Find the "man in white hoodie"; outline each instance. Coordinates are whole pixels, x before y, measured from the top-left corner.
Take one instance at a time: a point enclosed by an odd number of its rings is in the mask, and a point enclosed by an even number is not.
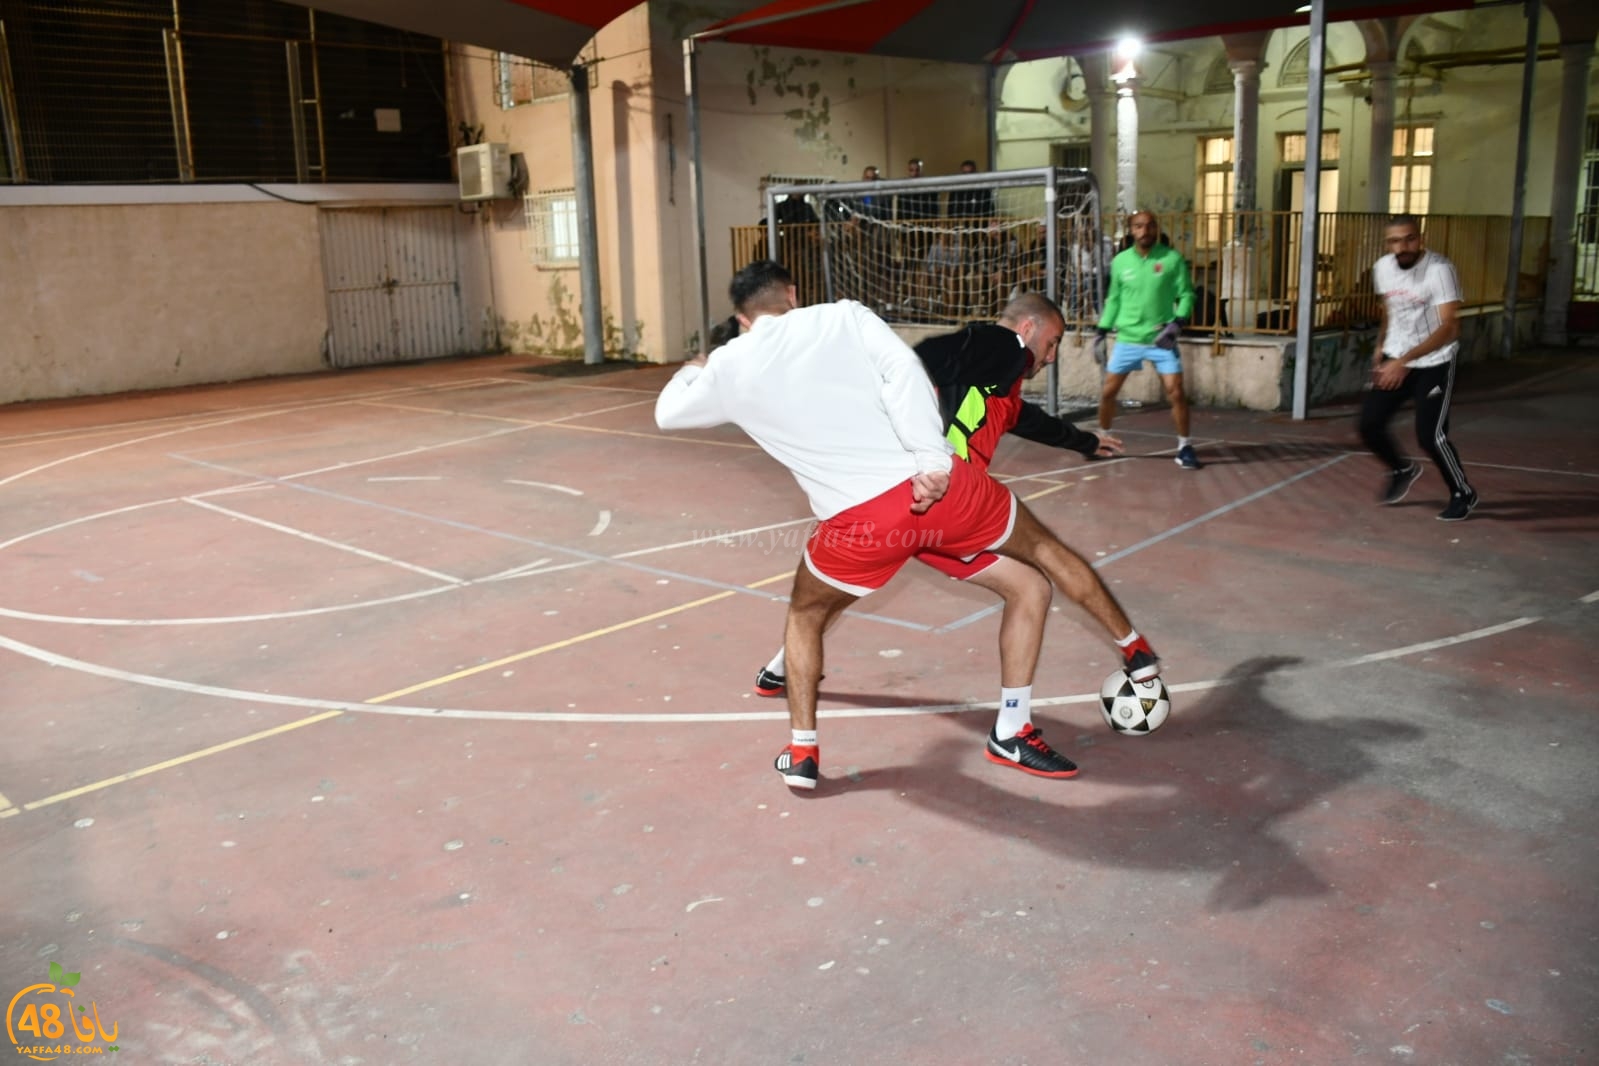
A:
[[[729,289],[744,334],[707,356],[692,360],[672,378],[656,402],[656,422],[663,429],[683,429],[735,423],[797,478],[818,520],[795,576],[784,637],[792,739],[775,763],[790,788],[814,789],[820,773],[815,712],[825,630],[853,601],[881,587],[915,554],[926,551],[964,560],[988,549],[1033,564],[1116,638],[1135,681],[1158,675],[1158,660],[1101,581],[1003,486],[971,464],[953,461],[934,391],[918,356],[880,319],[853,300],[798,309],[792,275],[775,261],[760,261],[737,272]],[[1017,762],[1034,755],[1028,738],[1009,739]]]

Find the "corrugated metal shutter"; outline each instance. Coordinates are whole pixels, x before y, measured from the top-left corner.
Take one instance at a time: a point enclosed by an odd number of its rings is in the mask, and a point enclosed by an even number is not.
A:
[[[466,353],[473,350],[467,341],[461,304],[457,250],[461,224],[453,206],[432,207],[331,209],[321,212],[321,230],[330,322],[330,360],[334,366],[343,367],[418,360]]]

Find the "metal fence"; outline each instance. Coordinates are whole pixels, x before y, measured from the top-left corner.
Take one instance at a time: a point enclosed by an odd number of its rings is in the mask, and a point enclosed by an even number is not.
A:
[[[1585,213],[1577,216],[1576,227],[1576,254],[1572,298],[1573,302],[1599,302],[1599,213]]]
[[[1160,216],[1161,232],[1189,261],[1197,293],[1191,331],[1291,335],[1297,329],[1302,221],[1301,212],[1176,213]],[[1338,212],[1319,215],[1315,280],[1315,328],[1319,330],[1362,328],[1377,323],[1380,303],[1372,285],[1372,267],[1385,252],[1383,241],[1387,214]],[[1513,223],[1509,216],[1431,215],[1422,220],[1427,248],[1449,257],[1458,268],[1465,308],[1502,305]],[[818,257],[808,252],[820,240],[816,224],[790,224],[779,228],[779,255],[795,274],[802,304],[826,300]],[[1541,301],[1548,260],[1549,219],[1526,218],[1517,298],[1524,305]],[[731,232],[733,263],[735,268],[768,255],[765,226],[734,227]],[[1036,279],[1020,274],[993,278],[989,300],[995,313],[1011,289],[1032,287]],[[1069,326],[1092,327],[1098,309],[1080,305],[1065,307]],[[903,321],[938,323],[956,321],[933,313],[889,315]],[[1107,235],[1115,242],[1126,232],[1125,218],[1107,219]],[[914,304],[909,288],[902,299],[888,301],[894,308]],[[1591,287],[1596,282],[1592,265],[1584,276]],[[961,267],[945,264],[958,278]]]

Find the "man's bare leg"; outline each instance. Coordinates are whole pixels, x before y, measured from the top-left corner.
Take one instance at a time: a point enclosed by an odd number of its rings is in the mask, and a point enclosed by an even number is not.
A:
[[[1112,426],[1116,411],[1116,401],[1127,375],[1126,373],[1106,373],[1103,380],[1101,395],[1098,408],[1098,427],[1108,431]]]
[[[857,597],[839,590],[816,577],[802,558],[796,571],[785,628],[786,691],[792,730],[815,730],[817,696],[823,661],[823,633]]]
[[[1184,381],[1182,373],[1160,375],[1166,397],[1170,405],[1174,425],[1178,436],[1185,439],[1189,436],[1190,423],[1189,408],[1184,388]]]
[[[1112,594],[1085,560],[1062,542],[1033,516],[1023,503],[1017,500],[1015,525],[1011,534],[1004,544],[994,549],[999,554],[1031,564],[1041,570],[1065,596],[1084,610],[1112,636],[1113,640],[1120,641],[1133,631],[1130,621]]]
[[[1001,595],[1004,601],[999,638],[1001,685],[1005,688],[1020,688],[1032,685],[1041,650],[1044,629],[1052,596],[1052,588],[1047,578],[1036,568],[1012,558],[1002,558],[967,581]]]

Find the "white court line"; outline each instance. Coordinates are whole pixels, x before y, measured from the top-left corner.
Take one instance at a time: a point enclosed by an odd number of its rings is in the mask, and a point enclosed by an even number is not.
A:
[[[581,497],[585,494],[582,490],[562,485],[537,481],[506,479],[506,483],[517,485],[550,489],[559,492]]]
[[[429,476],[418,475],[414,476],[372,476],[367,478],[368,482],[377,483],[400,482],[441,481],[444,477],[436,475]]]
[[[710,543],[736,543],[753,534],[816,521],[812,516],[798,519],[740,530],[729,531],[712,535],[620,553],[610,557],[614,559],[627,559],[682,547],[697,546]]]
[[[615,563],[628,569],[685,583],[767,599],[781,599],[743,585],[719,581],[693,574],[644,565],[574,547],[546,542],[517,534],[475,525],[435,514],[408,509],[289,480],[259,476],[259,480],[267,480],[293,490],[394,514],[457,530],[463,530],[534,547],[540,550],[576,557],[591,563]],[[862,612],[852,617],[922,632],[931,632],[934,627],[925,623],[913,622],[884,615]],[[245,476],[249,475],[224,465],[188,457],[178,456],[199,467]]]
[[[0,449],[98,436],[113,433],[135,431],[169,423],[190,423],[179,427],[179,431],[204,428],[276,414],[288,414],[359,403],[368,398],[448,391],[496,379],[484,378],[461,383],[442,383],[434,385],[403,386],[312,401],[259,405],[237,405],[217,410],[55,430],[0,438]],[[145,437],[110,445],[116,447],[155,438]],[[93,453],[85,452],[68,458],[74,458]]]
[[[551,561],[549,558],[543,558],[538,560],[507,569],[475,580],[473,584],[507,580],[536,573],[549,572],[536,569]],[[567,564],[571,565],[582,565],[580,564]]]
[[[1540,474],[1571,476],[1590,478],[1599,478],[1599,473],[1569,470],[1560,470],[1549,468],[1538,468],[1479,462],[1474,460],[1470,465],[1473,469],[1478,468],[1493,469]]]
[[[1599,601],[1599,589],[1580,598],[1580,602],[1585,603],[1591,603]]]
[[[1299,472],[1272,485],[1265,487],[1195,518],[1168,529],[1095,561],[1090,565],[1096,570],[1226,514],[1345,460],[1355,453],[1349,452],[1337,456],[1313,468]],[[1004,603],[991,605],[945,625],[935,628],[935,632],[948,632],[963,628],[1003,609]]]
[[[355,713],[413,717],[553,723],[645,724],[692,724],[789,720],[788,710],[666,713],[598,713],[488,710],[389,705],[299,697],[192,683],[132,672],[72,658],[0,635],[0,647],[53,667],[63,667],[112,680],[195,695],[314,710],[337,710]],[[1427,642],[1331,662],[1278,669],[1278,674],[1294,674],[1354,667],[1476,641],[1543,620],[1534,616],[1523,618]],[[876,708],[848,708],[819,710],[819,717],[831,719],[905,717],[996,709],[997,701]],[[1033,707],[1097,702],[1098,693],[1080,693],[1032,700]],[[1170,692],[1185,693],[1220,688],[1237,682],[1223,678],[1168,686]]]
[[[588,532],[587,536],[598,536],[607,528],[611,520],[612,515],[612,511],[602,509],[594,527]]]
[[[374,561],[390,565],[448,583],[460,586],[470,584],[468,580],[416,565],[348,544],[336,541],[248,514],[227,509],[194,497],[184,497],[183,502],[220,514],[292,536],[313,543],[349,553]]]
[[[551,388],[562,388],[631,393],[650,396],[652,402],[658,395],[660,389],[645,389],[616,386],[587,385],[555,380],[522,380],[491,376],[484,380],[524,386],[541,386]]]

